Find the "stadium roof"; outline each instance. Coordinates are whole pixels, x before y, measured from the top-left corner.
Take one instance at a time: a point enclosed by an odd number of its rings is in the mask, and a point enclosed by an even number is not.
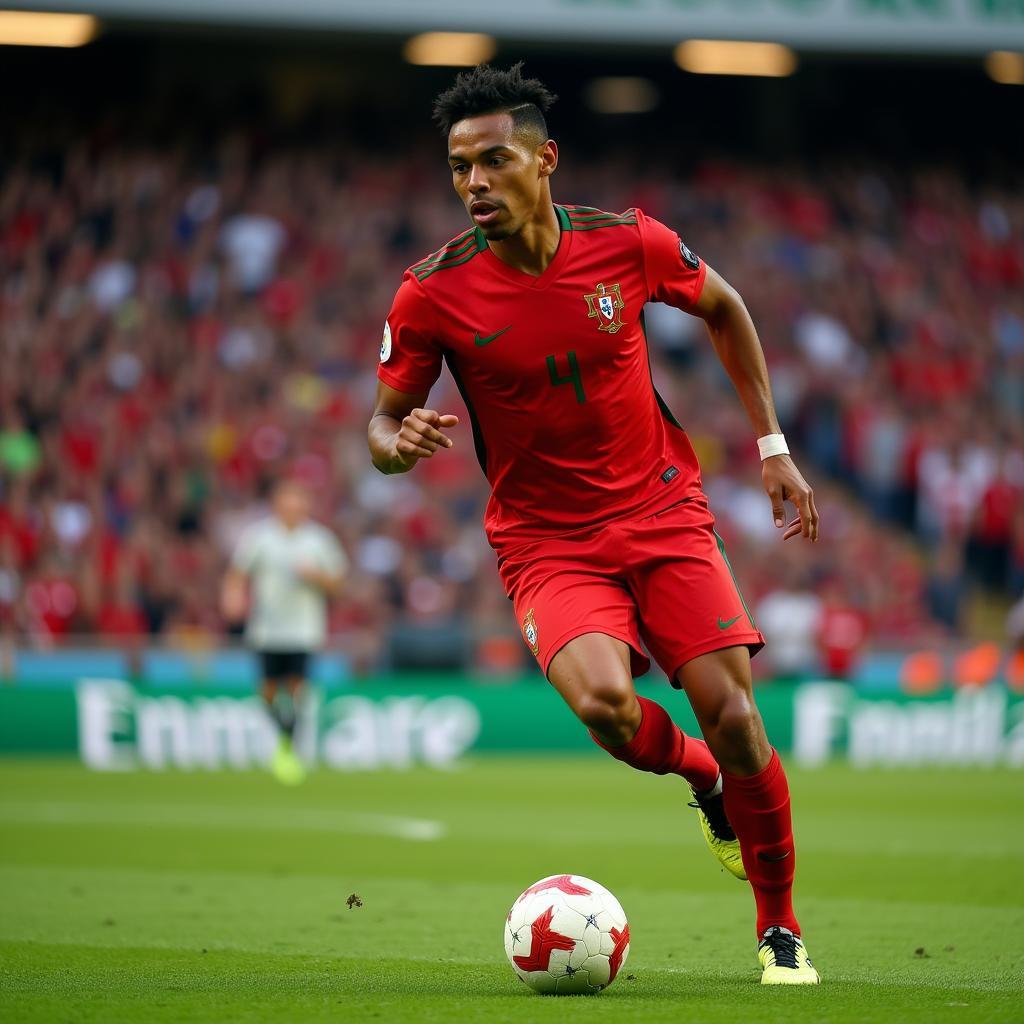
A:
[[[670,46],[688,38],[770,40],[805,49],[856,52],[978,54],[991,49],[1024,49],[1024,4],[1019,0],[525,0],[487,4],[484,10],[478,0],[304,0],[283,4],[278,0],[97,0],[93,3],[64,0],[20,0],[21,9],[86,12],[110,19],[129,19],[134,22],[239,25],[397,34],[433,30],[476,31],[507,38],[615,45]]]

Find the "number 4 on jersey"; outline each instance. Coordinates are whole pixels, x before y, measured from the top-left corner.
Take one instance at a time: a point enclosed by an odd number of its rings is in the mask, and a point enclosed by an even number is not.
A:
[[[557,367],[556,356],[550,355],[546,357],[546,364],[548,369],[551,386],[558,386],[563,384],[572,383],[575,391],[577,402],[581,404],[585,402],[586,398],[575,351],[568,351],[567,356],[569,371],[568,375],[560,375]]]

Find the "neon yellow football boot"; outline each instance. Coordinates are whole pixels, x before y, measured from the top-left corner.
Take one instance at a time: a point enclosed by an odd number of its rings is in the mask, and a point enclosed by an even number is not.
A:
[[[304,781],[307,773],[304,765],[293,750],[291,742],[286,736],[282,736],[279,741],[270,765],[272,773],[278,781],[285,785],[297,785]]]
[[[694,799],[688,806],[697,809],[699,823],[706,842],[712,853],[725,869],[738,879],[746,881],[747,877],[742,860],[739,843],[726,815],[721,791],[709,796],[701,796],[691,787]]]
[[[820,977],[808,956],[801,938],[788,929],[780,926],[772,926],[766,930],[758,948],[758,957],[763,968],[761,984],[768,985],[807,985],[820,983]]]

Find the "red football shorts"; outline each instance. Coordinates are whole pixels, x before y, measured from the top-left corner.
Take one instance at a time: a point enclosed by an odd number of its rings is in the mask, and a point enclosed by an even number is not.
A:
[[[546,675],[552,659],[569,641],[585,633],[600,632],[629,644],[633,676],[643,675],[650,667],[643,644],[673,684],[679,668],[694,657],[727,647],[746,644],[753,656],[765,643],[742,599],[721,543],[704,494],[640,519],[626,519],[521,545],[499,557],[499,570],[526,642]]]

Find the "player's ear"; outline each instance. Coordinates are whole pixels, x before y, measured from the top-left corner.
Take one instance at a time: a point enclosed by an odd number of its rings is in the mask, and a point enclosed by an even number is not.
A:
[[[538,155],[540,163],[539,170],[540,177],[546,177],[551,175],[557,167],[558,161],[558,153],[557,144],[552,140],[547,140],[538,150]]]

